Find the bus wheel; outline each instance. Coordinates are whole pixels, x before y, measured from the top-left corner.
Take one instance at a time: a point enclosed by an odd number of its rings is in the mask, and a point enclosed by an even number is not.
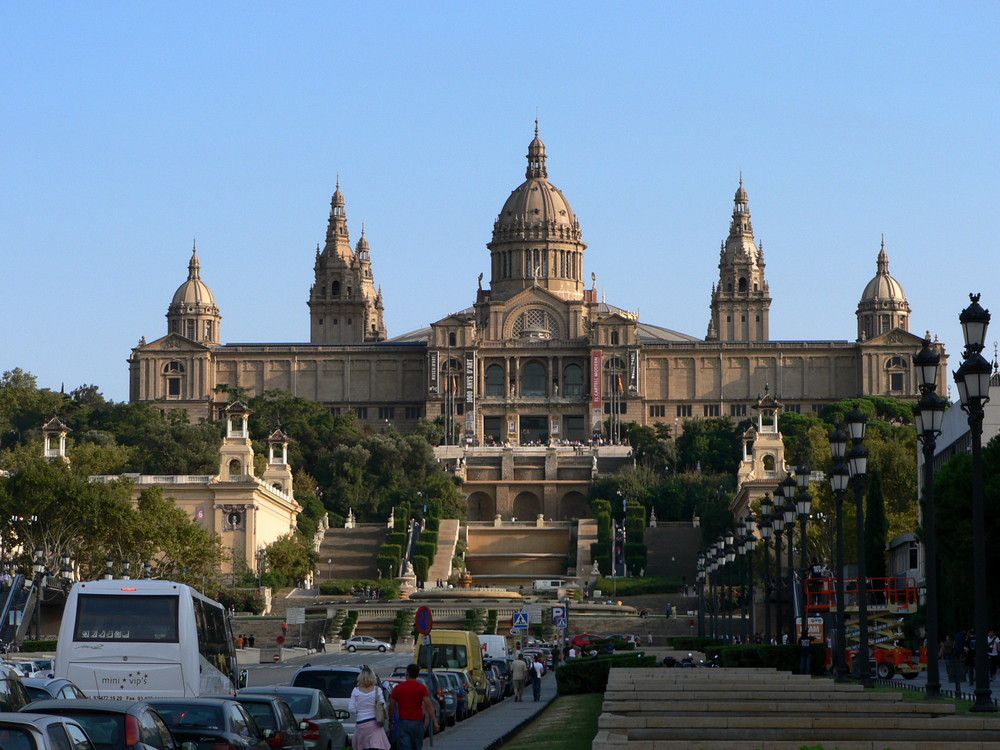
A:
[[[882,679],[891,679],[895,673],[892,665],[886,662],[883,662],[877,665],[876,672],[877,676]]]

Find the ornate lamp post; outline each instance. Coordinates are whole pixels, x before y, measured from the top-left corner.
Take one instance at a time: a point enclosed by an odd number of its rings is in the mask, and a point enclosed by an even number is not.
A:
[[[990,364],[981,354],[990,317],[990,313],[979,305],[980,294],[970,294],[971,304],[959,315],[966,344],[962,365],[954,375],[963,409],[967,412],[971,435],[972,459],[972,509],[974,597],[975,604],[974,625],[976,630],[975,649],[975,702],[969,711],[980,712],[993,712],[998,709],[992,704],[987,654],[988,610],[985,555],[984,488],[982,453],[982,441],[984,406],[989,400],[989,388],[992,371]]]
[[[855,482],[857,545],[857,588],[859,623],[859,650],[856,658],[860,660],[860,679],[863,687],[871,687],[872,683],[869,656],[869,639],[867,609],[867,576],[865,554],[864,491],[868,452],[862,445],[864,439],[867,417],[856,407],[845,416],[853,445],[848,455],[848,465],[850,473]]]
[[[810,512],[812,499],[808,492],[810,469],[805,466],[797,466],[795,478],[798,490],[795,499],[796,509],[800,524],[800,569],[805,577],[808,564],[808,559],[806,527]],[[801,621],[801,634],[804,638],[808,632],[807,615],[807,594],[803,590],[803,601]]]
[[[783,482],[784,488],[785,504],[783,508],[785,527],[788,534],[787,543],[788,606],[787,621],[789,644],[795,641],[795,588],[794,577],[795,573],[794,564],[794,541],[795,521],[797,513],[797,509],[794,498],[796,486],[794,478],[789,474]]]
[[[746,551],[747,567],[748,594],[747,598],[748,614],[747,620],[748,632],[751,642],[755,639],[756,634],[755,603],[755,592],[753,570],[753,555],[757,541],[755,533],[756,529],[756,519],[751,511],[745,519],[746,533],[744,546]]]
[[[771,590],[770,575],[769,544],[774,531],[772,525],[771,512],[773,505],[769,495],[765,494],[761,500],[759,529],[764,546],[764,563],[763,580],[764,584],[765,642],[769,645],[772,638],[771,615],[771,604],[770,600]]]
[[[736,523],[736,534],[734,538],[734,547],[737,557],[736,567],[740,606],[739,610],[740,614],[739,633],[741,643],[746,637],[746,587],[745,566],[746,544],[746,522],[742,519]]]
[[[106,567],[104,577],[105,580],[112,580],[114,576],[113,573],[114,560],[110,554],[107,556],[105,565]]]
[[[45,567],[44,556],[44,550],[40,545],[35,547],[32,569],[36,598],[34,613],[35,627],[35,636],[36,640],[40,640],[40,614],[43,596]]]
[[[706,563],[704,551],[699,551],[697,558],[697,567],[696,580],[698,595],[698,609],[697,632],[699,637],[705,637],[704,598],[704,591],[706,572]]]
[[[843,501],[850,479],[850,473],[844,462],[848,439],[846,434],[838,428],[831,433],[829,439],[835,464],[830,473],[830,483],[835,495],[836,511],[836,632],[834,659],[835,671],[834,675],[835,681],[844,682],[848,680],[848,675],[845,656],[846,642],[845,613],[843,526]]]
[[[734,636],[733,611],[735,602],[733,595],[733,582],[735,570],[733,565],[736,555],[736,550],[731,542],[726,545],[724,552],[724,562],[727,567],[726,579],[727,585],[728,607],[728,614],[727,637],[731,642]],[[733,536],[731,531],[727,531],[727,537],[731,540]]]
[[[785,527],[784,516],[784,506],[783,489],[780,484],[774,491],[774,509],[771,517],[775,543],[775,553],[776,567],[774,581],[777,597],[775,615],[776,639],[779,645],[782,641],[783,632],[782,585],[781,567],[782,535]]]
[[[939,631],[938,620],[935,506],[933,486],[934,476],[934,455],[936,447],[936,437],[940,434],[945,408],[944,402],[936,392],[936,381],[940,358],[930,347],[930,338],[925,338],[922,349],[913,358],[921,398],[915,410],[917,437],[922,442],[923,461],[923,521],[925,553],[926,623],[927,645],[927,683],[925,696],[929,699],[940,698],[940,674],[938,654]]]

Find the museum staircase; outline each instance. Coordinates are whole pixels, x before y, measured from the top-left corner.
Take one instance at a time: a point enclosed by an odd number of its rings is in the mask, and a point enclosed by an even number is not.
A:
[[[384,524],[359,524],[352,528],[331,528],[327,529],[318,551],[320,561],[319,567],[323,575],[320,580],[333,579],[378,579],[377,559],[379,551],[389,530]]]
[[[646,528],[644,532],[644,540],[647,547],[647,562],[644,575],[651,576],[673,576],[683,580],[689,584],[693,584],[697,570],[696,564],[698,552],[703,548],[701,529],[685,522],[673,523],[661,523],[654,528]]]
[[[428,573],[428,581],[432,584],[439,580],[447,582],[452,572],[452,562],[455,554],[459,533],[460,521],[456,519],[441,519],[439,523],[437,551]]]

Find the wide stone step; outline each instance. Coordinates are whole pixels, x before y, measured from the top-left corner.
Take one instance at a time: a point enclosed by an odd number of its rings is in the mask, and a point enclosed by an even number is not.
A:
[[[650,716],[631,718],[616,716],[607,718],[601,725],[609,729],[627,730],[630,735],[635,731],[644,730],[701,729],[715,730],[757,728],[776,729],[822,729],[831,728],[847,730],[857,729],[870,732],[876,725],[879,729],[926,730],[938,731],[949,730],[1000,730],[1000,718],[986,718],[951,715],[941,716],[884,716],[873,724],[871,715],[856,715],[840,717],[821,715],[804,715],[718,716],[695,715],[662,717]]]
[[[617,735],[611,735],[603,731],[599,731],[592,745],[592,750],[691,750],[695,748],[699,750],[800,750],[804,745],[813,746],[820,744],[815,736],[805,742],[798,740],[767,740],[749,739],[703,740],[694,745],[688,740],[656,740],[626,741]],[[912,740],[914,741],[896,742],[892,745],[892,750],[997,750],[998,743],[991,741],[966,741]],[[839,741],[835,750],[886,750],[886,743],[874,739]]]
[[[954,705],[916,702],[826,702],[822,701],[804,702],[739,700],[718,700],[712,699],[711,711],[743,714],[764,712],[782,714],[816,713],[818,705],[822,705],[822,710],[827,713],[845,714],[856,713],[892,715],[893,714],[918,714],[949,715],[955,713]],[[650,703],[648,708],[638,705],[635,701],[610,703],[606,701],[603,707],[605,712],[631,716],[693,714],[707,710],[688,701],[667,703]]]

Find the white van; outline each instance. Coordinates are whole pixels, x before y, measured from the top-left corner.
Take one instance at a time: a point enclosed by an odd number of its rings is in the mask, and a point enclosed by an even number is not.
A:
[[[479,638],[484,658],[493,658],[504,659],[510,656],[510,652],[507,637],[503,635],[480,634]]]
[[[541,579],[533,581],[532,588],[534,593],[555,593],[561,588],[567,585],[567,581],[560,579]]]

